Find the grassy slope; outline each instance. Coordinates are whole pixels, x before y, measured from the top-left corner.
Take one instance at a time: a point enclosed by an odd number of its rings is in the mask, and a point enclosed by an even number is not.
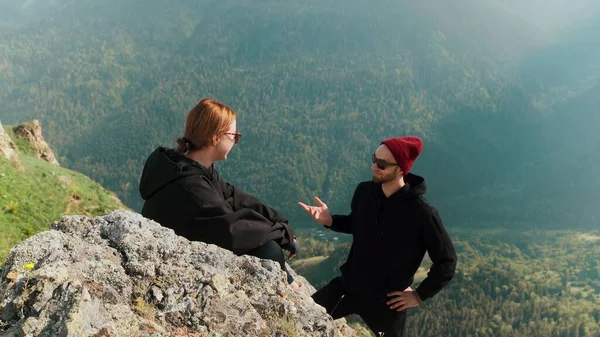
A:
[[[0,262],[4,261],[10,249],[19,242],[34,234],[48,229],[51,223],[58,220],[64,215],[72,214],[93,216],[102,215],[119,208],[125,208],[116,196],[82,174],[51,164],[35,157],[28,143],[14,136],[10,127],[5,127],[6,131],[17,144],[18,148],[18,161],[0,159],[0,234]]]

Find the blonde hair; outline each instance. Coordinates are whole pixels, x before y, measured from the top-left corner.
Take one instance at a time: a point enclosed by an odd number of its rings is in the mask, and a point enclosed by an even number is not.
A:
[[[184,137],[177,139],[178,146],[177,151],[180,153],[185,153],[193,149],[201,149],[211,145],[215,136],[219,136],[227,132],[231,123],[236,119],[237,113],[230,108],[214,99],[206,98],[196,104],[187,115],[185,123]]]

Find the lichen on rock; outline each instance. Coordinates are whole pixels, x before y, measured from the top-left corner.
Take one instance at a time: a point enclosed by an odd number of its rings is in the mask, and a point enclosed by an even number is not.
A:
[[[285,283],[285,275],[277,263],[248,256],[238,256],[214,245],[189,241],[154,222],[130,211],[117,211],[102,217],[67,216],[52,225],[51,230],[32,236],[12,249],[1,271],[0,278],[0,336],[312,336],[353,336],[353,330],[341,320],[334,322],[321,306],[316,305],[309,295],[314,289],[303,277],[294,274],[308,292],[295,292]]]

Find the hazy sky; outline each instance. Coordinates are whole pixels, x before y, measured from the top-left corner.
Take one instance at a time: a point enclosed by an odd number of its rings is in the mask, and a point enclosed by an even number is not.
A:
[[[600,7],[600,1],[596,0],[499,0],[501,2],[514,9],[521,14],[523,18],[535,24],[542,29],[551,32],[556,32],[573,25],[577,25],[589,19],[598,14]]]

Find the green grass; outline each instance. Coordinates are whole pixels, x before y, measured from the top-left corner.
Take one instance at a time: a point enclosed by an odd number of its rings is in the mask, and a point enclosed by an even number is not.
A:
[[[18,159],[9,161],[3,158],[0,159],[0,234],[0,264],[4,261],[13,246],[32,235],[48,229],[51,223],[58,220],[64,215],[79,215],[96,216],[106,214],[115,209],[126,209],[116,196],[89,178],[79,173],[57,166],[36,158],[32,152],[27,151],[28,145],[12,133],[11,129],[7,128],[10,136],[18,144]]]
[[[17,137],[14,132],[12,126],[4,126],[5,132],[16,144],[17,146],[17,151],[23,154],[31,155],[35,155],[35,150],[27,140],[21,137]]]
[[[294,337],[299,336],[301,332],[300,330],[294,321],[290,313],[286,313],[283,317],[279,317],[273,322],[275,331],[276,331],[287,337]]]

